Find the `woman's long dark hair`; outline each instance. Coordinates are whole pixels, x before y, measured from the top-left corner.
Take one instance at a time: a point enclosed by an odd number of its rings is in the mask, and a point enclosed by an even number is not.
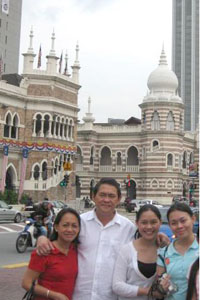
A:
[[[196,279],[197,273],[199,270],[199,256],[193,264],[191,268],[188,282],[188,288],[187,293],[186,300],[191,300],[194,293],[196,289],[195,290],[196,286]],[[197,235],[197,240],[199,243],[199,228],[198,226]]]
[[[195,291],[196,283],[196,277],[197,273],[199,270],[199,258],[197,258],[195,262],[193,264],[191,268],[190,273],[188,284],[188,288],[187,293],[186,300],[191,300],[193,295]]]
[[[59,212],[56,217],[54,222],[54,226],[55,224],[57,225],[59,224],[63,216],[68,213],[72,214],[77,218],[79,225],[79,232],[77,236],[73,241],[73,243],[77,248],[77,246],[80,242],[79,241],[79,236],[81,225],[81,220],[79,215],[77,211],[71,208],[67,207],[68,208],[64,208],[60,211]],[[50,235],[50,240],[53,241],[58,239],[58,234],[55,229],[55,225],[53,231],[53,232],[51,236]]]

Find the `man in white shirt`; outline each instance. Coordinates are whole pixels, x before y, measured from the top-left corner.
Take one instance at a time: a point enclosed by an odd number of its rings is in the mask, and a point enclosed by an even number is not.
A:
[[[116,180],[109,178],[102,178],[95,187],[93,193],[93,199],[96,205],[95,209],[81,215],[81,230],[79,238],[80,242],[78,249],[78,276],[76,282],[75,290],[73,296],[73,300],[117,300],[117,296],[112,292],[112,279],[114,266],[120,246],[127,243],[133,239],[136,228],[132,222],[126,218],[118,214],[115,209],[119,203],[121,198],[121,190]],[[44,237],[41,237],[38,241],[38,251],[41,255],[47,253],[52,247],[51,243]]]

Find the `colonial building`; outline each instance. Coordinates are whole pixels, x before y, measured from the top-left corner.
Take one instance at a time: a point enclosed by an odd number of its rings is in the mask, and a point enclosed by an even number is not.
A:
[[[178,95],[178,81],[175,73],[168,68],[167,62],[164,50],[162,50],[158,67],[150,75],[147,83],[149,91],[140,105],[141,111],[141,121],[133,117],[126,121],[111,120],[107,123],[96,123],[91,110],[91,99],[88,100],[88,111],[83,119],[83,123],[78,125],[77,153],[76,170],[78,176],[79,192],[80,196],[85,196],[90,194],[95,183],[102,177],[115,177],[122,189],[123,198],[128,196],[134,199],[142,199],[146,198],[158,200],[164,203],[169,203],[174,195],[181,195],[198,197],[198,189],[197,170],[199,153],[198,144],[198,133],[184,132],[184,105],[182,100]]]
[[[69,200],[75,198],[75,175],[73,171],[73,162],[76,151],[77,121],[78,107],[77,100],[80,87],[79,82],[79,71],[80,67],[78,59],[78,55],[79,49],[77,44],[76,51],[76,58],[70,75],[67,68],[67,57],[65,57],[65,66],[64,75],[61,71],[61,61],[58,70],[57,66],[58,58],[55,51],[55,33],[52,34],[52,40],[50,52],[46,57],[47,61],[45,70],[38,69],[34,69],[34,61],[35,55],[33,49],[33,32],[31,29],[30,36],[30,44],[27,52],[23,54],[24,58],[23,72],[22,76],[12,74],[4,75],[0,83],[0,189],[3,193],[5,188],[16,190],[19,194],[19,201],[23,192],[29,194],[36,201],[43,199],[45,196],[51,199]],[[70,177],[68,187],[60,186],[60,184],[67,170]]]

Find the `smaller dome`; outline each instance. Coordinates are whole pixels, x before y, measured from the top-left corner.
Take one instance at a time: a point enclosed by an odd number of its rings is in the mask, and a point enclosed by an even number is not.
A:
[[[168,67],[167,61],[165,53],[163,48],[161,54],[159,64],[158,66],[149,76],[147,84],[150,91],[154,93],[163,92],[175,93],[178,87],[178,80],[176,74],[171,70]]]

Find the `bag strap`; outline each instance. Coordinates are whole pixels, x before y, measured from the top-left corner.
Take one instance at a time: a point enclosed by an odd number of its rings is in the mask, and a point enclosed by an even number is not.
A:
[[[167,250],[168,250],[169,245],[167,246],[166,247],[164,251],[164,255],[163,256],[160,254],[158,254],[159,257],[164,265],[165,269],[166,269],[165,259]]]
[[[34,294],[34,289],[36,282],[36,280],[33,280],[32,284],[30,288],[25,294],[22,299],[22,300],[26,300],[28,296],[30,296]]]

